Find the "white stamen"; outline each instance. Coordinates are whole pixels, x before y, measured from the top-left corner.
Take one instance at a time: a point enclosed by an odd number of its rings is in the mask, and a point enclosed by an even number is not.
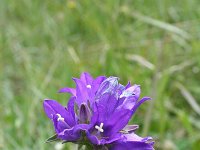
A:
[[[101,122],[100,126],[96,125],[95,128],[96,129],[100,132],[104,132],[103,127],[104,124],[102,123]]]
[[[62,115],[58,114],[55,114],[58,116],[57,121],[64,121],[64,118],[60,116]]]
[[[124,96],[122,93],[119,98],[125,97]]]
[[[86,87],[90,89],[91,89],[91,85],[87,85]]]

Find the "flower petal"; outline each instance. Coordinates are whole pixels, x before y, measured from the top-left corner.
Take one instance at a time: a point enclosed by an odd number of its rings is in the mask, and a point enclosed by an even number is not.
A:
[[[59,114],[63,117],[67,115],[65,115],[66,111],[65,108],[56,101],[54,100],[45,99],[47,100],[44,100],[43,104],[44,110],[47,116],[48,116],[51,120],[53,116],[51,116],[55,114]]]
[[[64,118],[60,118],[60,116],[56,114],[54,114],[53,117],[53,122],[56,133],[58,134],[64,130],[70,128],[72,128],[65,122]]]
[[[120,96],[120,98],[124,97],[135,96],[133,97],[137,100],[139,98],[140,94],[140,86],[139,85],[135,85],[133,86],[132,86],[124,90]]]
[[[151,99],[150,97],[143,97],[140,101],[136,103],[136,104],[133,108],[132,110],[134,111],[132,113],[134,114],[138,107],[143,103],[148,100],[152,100]]]
[[[105,76],[101,76],[97,77],[94,81],[93,79],[92,85],[92,89],[93,93],[96,93],[100,85],[106,78]]]
[[[110,144],[114,142],[123,139],[121,138],[125,139],[123,138],[125,137],[122,137],[120,133],[117,133],[111,136],[107,137],[103,137],[99,138],[98,136],[91,134],[88,132],[86,134],[88,139],[89,139],[92,144],[97,145],[103,145]]]
[[[87,86],[82,80],[75,78],[72,79],[75,81],[76,85],[76,97],[77,97],[76,101],[79,106],[83,103],[87,103],[88,98],[89,98],[88,94],[88,90]]]
[[[77,125],[76,125],[73,127],[69,129],[66,129],[62,132],[58,134],[58,138],[59,138],[65,141],[65,142],[76,141],[80,138],[81,138],[81,134],[85,132],[87,132],[87,130],[88,130],[90,126],[87,124],[79,124]]]
[[[122,132],[129,133],[131,133],[138,129],[140,127],[137,125],[126,125],[122,130]]]
[[[118,78],[116,77],[110,77],[108,78],[102,82],[96,94],[96,97],[94,98],[98,99],[103,95],[106,93],[115,94],[118,88]]]
[[[68,112],[65,108],[66,107],[64,107],[56,101],[54,100],[44,100],[43,104],[44,110],[47,116],[51,119],[53,119],[53,115],[57,115],[58,114],[63,118],[64,118],[66,123],[71,126],[73,126],[75,124],[74,119],[71,114],[71,113]]]
[[[150,144],[142,142],[136,141],[129,141],[127,142],[118,142],[114,143],[110,150],[154,150],[153,146]]]
[[[131,87],[131,85],[130,80],[125,87],[126,90],[128,88]]]
[[[63,87],[65,88],[61,88],[58,92],[61,93],[69,93],[73,95],[74,96],[76,96],[76,89],[67,87]]]
[[[124,128],[128,123],[132,115],[132,111],[127,109],[122,109],[115,111],[112,115],[107,121],[106,123],[105,121],[105,127],[107,126],[108,129],[107,129],[105,133],[108,137],[109,136],[113,134],[115,134]]]
[[[112,147],[111,150],[123,150],[121,149],[126,150],[154,150],[153,146],[154,142],[152,142],[152,138],[150,137],[146,137],[144,138],[140,137],[134,133],[130,133],[132,134],[123,134],[124,138],[124,140],[122,137],[122,140],[118,141],[115,142]]]
[[[77,122],[77,119],[74,108],[75,108],[75,104],[76,96],[75,98],[74,96],[70,98],[67,105],[67,110],[71,115],[74,120],[74,122]]]
[[[84,71],[81,75],[80,80],[82,81],[87,85],[91,85],[93,80],[93,78],[89,73],[85,72]]]

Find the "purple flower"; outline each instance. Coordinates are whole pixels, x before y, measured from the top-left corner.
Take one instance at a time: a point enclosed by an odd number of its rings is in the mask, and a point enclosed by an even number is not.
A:
[[[92,78],[90,74],[86,73],[82,73],[80,79],[73,78],[76,84],[76,88],[70,88],[66,87],[59,90],[60,93],[69,93],[72,95],[66,107],[64,107],[55,101],[53,100],[44,100],[44,109],[47,115],[53,122],[57,138],[62,140],[65,142],[73,142],[79,144],[83,144],[93,149],[124,150],[153,149],[153,143],[151,137],[142,138],[136,135],[134,132],[138,127],[137,125],[127,125],[133,115],[138,107],[145,101],[151,99],[148,97],[144,97],[139,101],[140,93],[140,85],[135,85],[131,86],[129,82],[126,86],[119,84],[117,77],[108,77],[100,76],[95,79]]]

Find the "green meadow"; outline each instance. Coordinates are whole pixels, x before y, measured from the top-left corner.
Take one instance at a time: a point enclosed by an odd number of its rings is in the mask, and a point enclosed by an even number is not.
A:
[[[68,102],[69,94],[58,94],[59,89],[66,86],[75,87],[71,77],[78,77],[84,71],[90,72],[95,77],[100,75],[113,76],[118,76],[121,83],[126,84],[129,80],[133,84],[141,84],[142,96],[148,96],[152,97],[152,101],[145,102],[137,111],[131,121],[132,124],[138,124],[140,127],[136,133],[142,136],[152,136],[155,141],[155,150],[199,150],[200,146],[200,0],[0,0],[0,117],[0,149],[5,150],[59,150],[59,146],[54,143],[45,143],[46,139],[54,134],[53,126],[50,120],[45,116],[42,105],[45,98],[55,99],[64,105]],[[76,149],[75,145],[69,143],[64,145],[63,149],[67,149],[71,150]]]

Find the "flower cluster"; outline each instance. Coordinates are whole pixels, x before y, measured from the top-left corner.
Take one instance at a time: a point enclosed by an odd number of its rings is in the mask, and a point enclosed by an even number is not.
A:
[[[125,86],[119,83],[117,77],[110,77],[100,76],[95,79],[88,73],[82,73],[80,79],[74,77],[73,79],[76,84],[76,88],[72,88],[66,87],[59,90],[60,93],[70,93],[71,96],[66,107],[61,105],[54,100],[45,99],[43,104],[45,113],[52,121],[55,129],[56,135],[54,138],[62,140],[64,142],[72,142],[81,145],[85,145],[87,149],[102,150],[153,150],[153,142],[151,137],[147,137],[143,138],[135,134],[135,130],[139,127],[136,125],[128,125],[129,121],[136,110],[143,102],[151,99],[148,97],[144,97],[139,101],[140,93],[140,85],[135,85],[131,86],[130,82]]]

